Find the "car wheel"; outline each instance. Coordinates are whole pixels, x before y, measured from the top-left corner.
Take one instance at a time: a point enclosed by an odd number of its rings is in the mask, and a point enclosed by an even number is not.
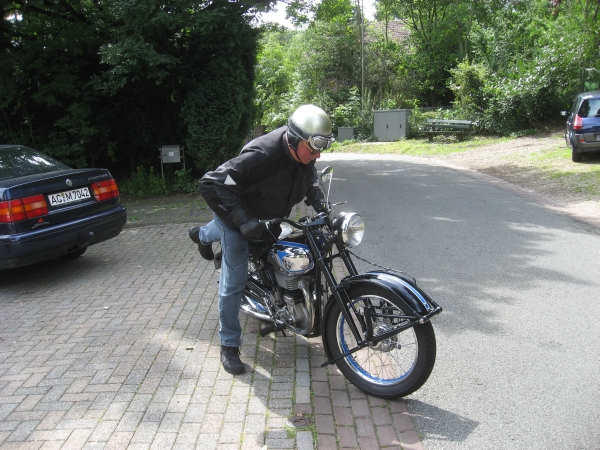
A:
[[[80,249],[60,256],[61,259],[68,260],[76,259],[85,253],[87,249],[87,246],[86,248]]]
[[[582,153],[577,151],[575,146],[573,143],[572,139],[570,139],[569,142],[569,146],[571,149],[572,157],[572,161],[575,162],[581,162],[582,160]]]

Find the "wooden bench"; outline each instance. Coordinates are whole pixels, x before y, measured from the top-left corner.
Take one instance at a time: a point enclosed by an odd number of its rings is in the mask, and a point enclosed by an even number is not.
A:
[[[471,121],[461,120],[430,119],[429,119],[428,118],[424,126],[425,132],[428,135],[429,141],[433,140],[434,134],[440,133],[455,134],[460,142],[464,140],[465,134],[471,129],[472,123]]]

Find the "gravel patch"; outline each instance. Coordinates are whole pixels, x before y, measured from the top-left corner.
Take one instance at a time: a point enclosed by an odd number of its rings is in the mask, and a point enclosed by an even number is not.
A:
[[[600,186],[591,174],[600,164],[600,153],[585,155],[583,163],[573,163],[570,158],[570,152],[567,148],[561,131],[556,130],[545,135],[524,137],[473,149],[465,152],[442,155],[435,155],[428,158],[473,170],[497,178],[546,198],[548,203],[555,205],[557,209],[574,212],[578,215],[595,217],[600,221]],[[550,157],[558,152],[565,153],[565,157]],[[556,176],[562,174],[567,176]]]

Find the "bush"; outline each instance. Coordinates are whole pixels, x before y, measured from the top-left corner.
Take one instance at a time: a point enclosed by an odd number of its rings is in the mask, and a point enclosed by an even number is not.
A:
[[[496,80],[486,85],[485,91],[488,99],[486,108],[482,116],[481,125],[483,130],[494,134],[507,135],[529,129],[534,129],[540,123],[557,115],[560,102],[554,88],[555,84],[542,77],[535,77],[530,75],[521,78]]]
[[[194,194],[198,193],[197,180],[194,179],[192,175],[192,169],[183,169],[175,171],[175,176],[171,187],[173,192],[179,193]]]
[[[454,93],[455,99],[454,105],[465,108],[482,108],[484,104],[483,88],[487,75],[487,70],[482,64],[470,64],[467,59],[450,70],[452,77],[449,82],[449,88]]]
[[[335,108],[331,117],[334,124],[335,128],[342,126],[343,127],[352,127],[357,128],[361,122],[361,100],[359,91],[357,87],[351,87],[348,100],[344,103],[339,105]]]
[[[168,195],[170,192],[164,179],[159,175],[154,173],[154,169],[151,167],[148,173],[143,166],[138,166],[136,173],[132,174],[131,178],[128,180],[119,184],[120,191],[127,194],[142,198],[157,196]]]
[[[449,118],[446,115],[448,110],[440,108],[436,109],[426,109],[416,108],[411,111],[411,114],[408,119],[410,130],[409,134],[407,137],[411,138],[416,137],[422,135],[422,131],[427,120],[428,119],[436,119]]]
[[[197,181],[193,177],[191,168],[172,171],[165,171],[165,179],[160,175],[154,173],[153,166],[147,173],[143,166],[139,166],[136,173],[133,174],[130,179],[119,183],[119,189],[123,193],[142,198],[161,196],[177,193],[190,194],[198,194]]]

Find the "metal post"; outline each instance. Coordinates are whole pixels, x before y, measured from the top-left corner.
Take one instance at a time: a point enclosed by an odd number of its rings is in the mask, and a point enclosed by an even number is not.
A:
[[[364,12],[363,8],[364,4],[364,0],[362,1],[358,0],[360,8],[360,19],[361,41],[361,131],[364,135],[364,108],[365,86],[365,80],[364,57]]]
[[[160,147],[159,150],[161,166],[161,170],[162,178],[164,179],[163,161],[162,151],[162,147]]]

